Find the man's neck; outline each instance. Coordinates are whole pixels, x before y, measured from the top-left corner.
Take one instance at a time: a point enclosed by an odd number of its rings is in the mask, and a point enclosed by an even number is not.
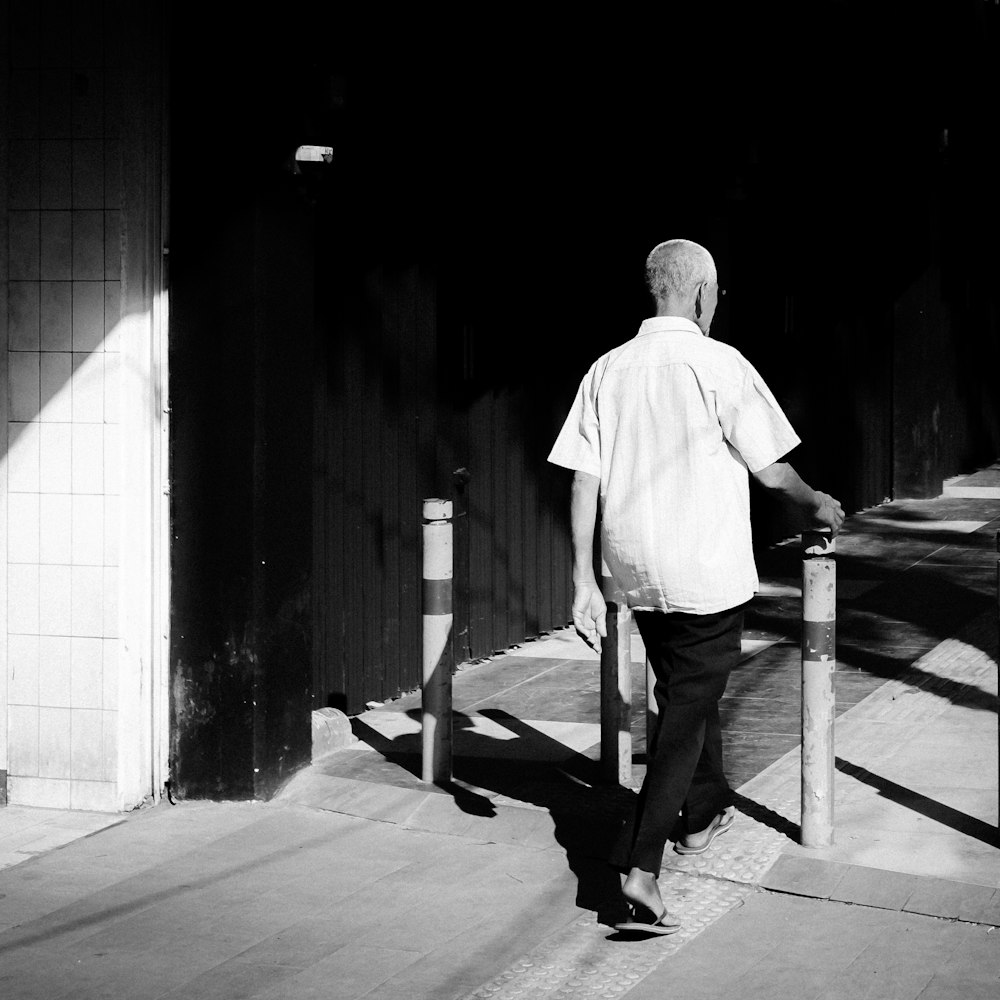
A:
[[[682,302],[675,299],[662,300],[657,302],[656,317],[663,317],[668,316],[681,317],[696,323],[695,310],[694,302]]]
[[[696,314],[694,302],[680,301],[673,299],[657,301],[656,317],[680,317],[688,320],[698,326],[702,331],[703,335],[707,335],[707,331],[703,329]]]

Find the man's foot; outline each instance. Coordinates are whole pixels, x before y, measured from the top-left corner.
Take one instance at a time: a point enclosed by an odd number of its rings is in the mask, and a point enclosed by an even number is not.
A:
[[[614,924],[617,930],[649,933],[660,935],[672,934],[680,929],[680,923],[669,915],[663,903],[656,878],[653,874],[633,867],[628,875],[622,890],[623,894],[629,903],[629,919]]]
[[[676,853],[684,855],[696,855],[704,853],[716,838],[731,827],[735,818],[735,806],[729,806],[714,818],[707,828],[696,833],[684,835],[675,845],[674,849]]]
[[[636,907],[630,904],[630,918],[616,923],[614,927],[616,931],[649,934],[661,936],[673,934],[679,931],[681,927],[681,922],[670,916],[665,909],[658,919],[649,919],[636,912]]]

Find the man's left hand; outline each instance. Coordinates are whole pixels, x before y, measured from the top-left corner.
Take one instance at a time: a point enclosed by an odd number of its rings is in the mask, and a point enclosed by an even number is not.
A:
[[[601,651],[600,638],[607,636],[606,620],[607,606],[603,596],[596,584],[588,583],[575,586],[573,606],[573,621],[578,634],[597,651]]]

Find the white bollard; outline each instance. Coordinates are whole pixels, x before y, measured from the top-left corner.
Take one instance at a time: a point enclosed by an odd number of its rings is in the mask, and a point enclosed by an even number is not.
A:
[[[447,784],[452,779],[452,656],[450,639],[453,621],[453,502],[439,499],[426,499],[423,503],[423,587],[422,598],[423,620],[422,695],[422,781]]]
[[[835,541],[829,531],[806,531],[802,537],[802,753],[801,776],[801,842],[803,846],[819,848],[832,845],[834,840],[834,754],[836,585]]]

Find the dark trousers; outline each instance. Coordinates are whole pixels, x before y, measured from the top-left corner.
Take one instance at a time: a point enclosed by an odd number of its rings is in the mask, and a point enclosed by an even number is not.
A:
[[[625,872],[633,867],[659,874],[666,841],[707,827],[715,815],[732,803],[732,792],[724,775],[719,704],[731,671],[740,660],[744,606],[708,615],[635,611],[634,615],[656,680],[654,692],[658,710],[658,724],[647,748],[647,769],[632,820],[626,825],[611,861]]]

